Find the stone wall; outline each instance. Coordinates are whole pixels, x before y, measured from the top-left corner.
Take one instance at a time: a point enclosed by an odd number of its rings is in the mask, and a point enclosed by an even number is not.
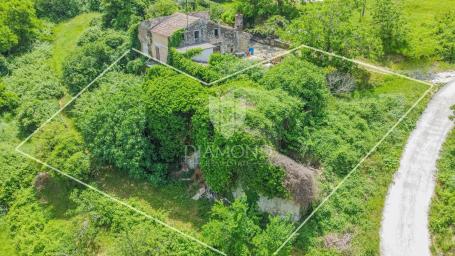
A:
[[[203,20],[197,23],[192,25],[186,30],[185,34],[185,38],[181,45],[181,47],[192,45],[200,43],[207,42],[212,44],[218,47],[218,49],[221,53],[225,53],[246,52],[248,49],[251,36],[250,34],[236,30],[232,28],[209,21]],[[195,31],[199,31],[200,38],[197,41],[195,38]],[[217,36],[215,30],[219,31]]]

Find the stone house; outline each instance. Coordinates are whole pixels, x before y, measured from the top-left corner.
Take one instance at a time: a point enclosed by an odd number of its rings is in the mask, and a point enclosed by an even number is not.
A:
[[[139,26],[138,35],[141,45],[141,51],[167,64],[168,52],[170,47],[174,47],[180,52],[185,52],[189,50],[198,48],[202,50],[202,53],[192,59],[199,62],[207,62],[211,54],[215,52],[226,53],[238,53],[248,51],[250,43],[251,35],[242,31],[243,27],[243,16],[239,14],[236,17],[235,27],[230,27],[211,21],[208,12],[202,12],[186,14],[179,12],[169,16],[160,17],[142,22]],[[174,46],[176,35],[178,43]]]

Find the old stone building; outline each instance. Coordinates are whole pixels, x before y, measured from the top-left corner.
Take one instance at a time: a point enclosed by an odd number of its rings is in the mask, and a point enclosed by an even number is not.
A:
[[[212,52],[229,53],[247,52],[250,44],[251,35],[242,31],[243,18],[240,14],[236,16],[236,24],[234,28],[211,21],[208,12],[189,13],[188,14],[178,13],[168,16],[160,17],[142,22],[139,27],[139,39],[141,43],[141,51],[167,64],[168,51],[170,46],[170,41],[174,39],[175,35],[183,37],[178,40],[179,44],[175,46],[179,52],[183,52],[197,48],[202,50],[201,54],[192,58],[196,61],[203,62],[207,62]]]

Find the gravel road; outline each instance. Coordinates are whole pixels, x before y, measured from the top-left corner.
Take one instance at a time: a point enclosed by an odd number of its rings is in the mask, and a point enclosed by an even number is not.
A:
[[[381,254],[385,256],[430,256],[430,237],[428,229],[428,214],[435,183],[434,177],[436,170],[436,164],[442,144],[453,126],[453,122],[448,118],[451,114],[450,106],[455,105],[455,80],[442,88],[432,99],[418,122],[416,129],[411,134],[401,159],[400,166],[389,189],[384,208],[380,234],[381,238]]]

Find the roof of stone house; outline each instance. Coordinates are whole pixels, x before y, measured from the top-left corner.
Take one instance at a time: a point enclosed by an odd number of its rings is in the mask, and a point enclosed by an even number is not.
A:
[[[174,14],[166,17],[159,23],[151,28],[150,30],[152,33],[156,33],[165,36],[170,36],[177,31],[181,29],[183,29],[201,20],[201,18],[178,12]]]

